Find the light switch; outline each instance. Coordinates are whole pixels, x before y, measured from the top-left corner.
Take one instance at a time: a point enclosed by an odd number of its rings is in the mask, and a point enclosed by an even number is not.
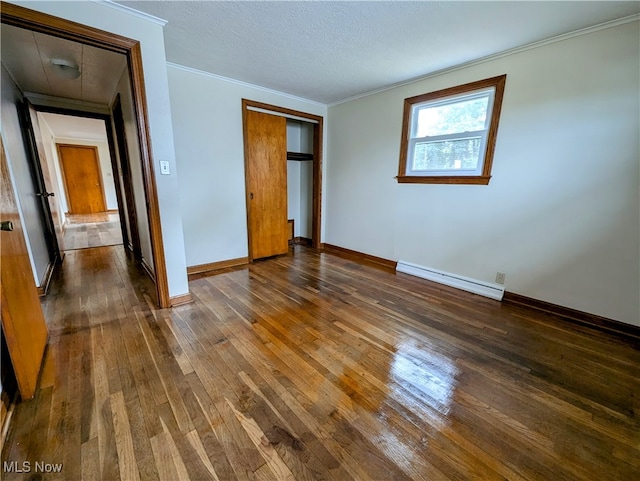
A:
[[[161,175],[170,175],[170,168],[169,161],[165,160],[161,160],[160,163],[160,171]]]

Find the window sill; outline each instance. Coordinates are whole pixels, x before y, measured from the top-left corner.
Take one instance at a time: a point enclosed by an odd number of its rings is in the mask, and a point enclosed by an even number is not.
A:
[[[396,176],[398,183],[434,184],[465,184],[488,185],[490,180],[491,176]]]

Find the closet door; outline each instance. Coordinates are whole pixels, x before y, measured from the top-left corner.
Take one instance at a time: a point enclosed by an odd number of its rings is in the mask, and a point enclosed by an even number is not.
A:
[[[245,109],[244,114],[244,131],[249,249],[249,259],[256,259],[288,253],[287,189],[286,136],[286,118]]]

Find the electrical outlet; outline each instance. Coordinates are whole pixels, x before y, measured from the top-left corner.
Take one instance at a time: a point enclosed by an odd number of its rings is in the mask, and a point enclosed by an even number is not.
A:
[[[496,283],[503,285],[505,282],[505,277],[506,277],[505,273],[497,272],[496,277]]]

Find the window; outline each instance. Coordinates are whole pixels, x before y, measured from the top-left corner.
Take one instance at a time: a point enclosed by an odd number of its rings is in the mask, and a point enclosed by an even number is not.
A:
[[[405,99],[398,182],[403,183],[435,183],[488,184],[491,176],[491,167],[506,76],[500,76]]]

